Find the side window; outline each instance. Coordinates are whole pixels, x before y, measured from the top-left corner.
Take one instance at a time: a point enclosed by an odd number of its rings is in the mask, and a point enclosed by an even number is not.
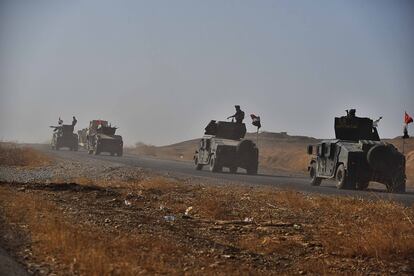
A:
[[[321,144],[317,146],[317,155],[319,156],[323,156],[323,145],[325,144]]]
[[[336,146],[335,144],[331,144],[330,147],[330,153],[329,157],[332,158],[336,157],[335,156],[335,152]]]
[[[324,156],[326,157],[329,157],[330,155],[330,147],[331,149],[330,144],[326,144],[328,145],[325,145],[324,150],[325,148],[324,152]]]

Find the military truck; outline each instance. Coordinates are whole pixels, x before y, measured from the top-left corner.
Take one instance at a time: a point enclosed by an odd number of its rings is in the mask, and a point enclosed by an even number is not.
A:
[[[51,145],[52,149],[57,150],[61,148],[65,148],[65,147],[73,151],[77,151],[78,149],[78,138],[77,134],[73,133],[74,129],[74,125],[61,125],[57,126],[51,126],[51,128],[54,128],[54,132],[52,138]]]
[[[244,140],[246,132],[246,128],[245,124],[230,122],[212,120],[205,129],[204,135],[201,139],[198,147],[195,153],[194,158],[195,168],[198,170],[202,170],[205,165],[208,165],[211,172],[221,172],[225,166],[227,167],[231,173],[236,173],[239,167],[246,170],[248,174],[257,174],[258,170],[258,156],[259,152],[257,146],[250,140]]]
[[[396,149],[393,145],[380,140],[376,126],[370,118],[361,118],[355,116],[356,110],[351,108],[346,116],[336,117],[334,123],[336,139],[322,141],[316,145],[308,145],[308,154],[313,156],[310,162],[308,169],[311,180],[310,185],[319,186],[323,179],[332,179],[336,180],[336,185],[338,189],[356,189],[363,190],[368,188],[370,181],[378,182],[384,184],[389,192],[401,193],[405,192],[406,186],[405,161],[405,156]]]
[[[93,154],[98,155],[103,152],[109,153],[112,155],[123,156],[123,143],[122,136],[115,134],[117,128],[112,126],[108,124],[108,121],[102,120],[94,120],[89,122],[90,124],[86,134],[86,146],[89,154]]]

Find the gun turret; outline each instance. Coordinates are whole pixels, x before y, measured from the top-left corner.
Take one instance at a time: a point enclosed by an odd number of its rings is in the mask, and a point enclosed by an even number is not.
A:
[[[376,128],[373,123],[373,120],[369,118],[363,118],[355,116],[356,110],[352,109],[347,111],[347,115],[340,117],[335,117],[335,126],[334,124],[336,139],[353,141],[366,140],[380,141],[380,139]]]
[[[229,122],[221,121],[215,122],[217,121],[213,120],[212,119],[205,129],[205,134],[208,135],[213,135],[217,137],[218,138],[237,140],[244,138],[246,133],[246,127],[244,123],[240,124],[241,123]]]

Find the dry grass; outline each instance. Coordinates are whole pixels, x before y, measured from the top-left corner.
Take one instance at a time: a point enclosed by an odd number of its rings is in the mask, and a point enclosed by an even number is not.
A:
[[[181,249],[168,239],[135,232],[133,234],[109,233],[97,226],[80,224],[63,215],[56,205],[39,197],[26,194],[15,195],[6,189],[1,189],[1,196],[4,201],[2,205],[6,221],[10,224],[24,225],[31,238],[33,256],[39,260],[53,260],[55,266],[62,271],[70,271],[70,273],[85,275],[135,275],[140,272],[155,273],[166,273],[171,272],[170,265],[165,264],[169,262],[179,264],[181,260],[175,254],[180,255]],[[153,254],[147,254],[150,249]]]
[[[46,165],[50,163],[50,158],[44,154],[40,153],[40,152],[28,147],[20,147],[13,143],[8,143],[0,142],[0,165],[9,166],[42,166]]]
[[[58,203],[59,194],[53,193],[51,198],[40,193],[18,192],[12,188],[0,187],[0,207],[8,225],[21,225],[31,238],[33,254],[38,261],[51,263],[55,270],[84,275],[128,275],[162,273],[183,273],[187,260],[192,260],[191,273],[225,273],[241,271],[257,273],[256,264],[248,263],[250,259],[239,259],[217,266],[208,266],[216,261],[216,257],[204,253],[212,248],[197,244],[197,240],[234,249],[241,254],[260,256],[270,261],[279,256],[297,257],[288,271],[273,264],[261,271],[277,271],[290,274],[303,270],[319,274],[331,274],[335,267],[334,263],[342,263],[344,258],[366,258],[387,266],[387,262],[396,261],[414,260],[414,208],[406,208],[394,203],[382,201],[371,202],[355,199],[318,196],[308,196],[292,191],[277,191],[271,188],[251,188],[244,186],[230,185],[220,186],[185,183],[158,177],[133,183],[130,187],[119,190],[119,198],[122,202],[126,195],[132,193],[131,202],[139,208],[129,214],[148,217],[146,231],[135,228],[116,228],[80,218],[79,214],[72,216],[66,210],[80,208],[77,204],[86,199],[84,218],[98,208],[98,213],[113,218],[121,214],[120,225],[133,217],[124,217],[126,210],[106,205],[93,205],[99,200],[104,204],[114,201],[86,194],[81,201],[79,192],[64,194],[63,202],[72,201],[63,208]],[[178,221],[170,225],[162,221],[162,216],[168,214],[174,215],[178,218],[190,205],[192,220]],[[321,245],[324,260],[319,260],[320,253],[305,250],[310,242]],[[242,223],[247,218],[252,219],[251,223]],[[85,179],[85,184],[92,184]],[[371,267],[376,264],[370,261]]]

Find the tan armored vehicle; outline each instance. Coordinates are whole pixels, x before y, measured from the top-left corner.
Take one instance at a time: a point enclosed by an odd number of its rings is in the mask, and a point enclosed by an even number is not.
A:
[[[325,140],[316,145],[308,145],[308,154],[313,155],[308,169],[311,180],[311,185],[319,186],[323,179],[336,179],[338,189],[356,189],[363,190],[367,188],[370,181],[374,181],[384,184],[389,192],[404,193],[406,189],[405,156],[397,150],[397,148],[391,144],[381,141],[375,125],[371,119],[358,117],[355,115],[356,111],[351,108],[346,116],[339,117],[335,118],[335,128],[336,140]]]
[[[207,164],[212,172],[221,172],[225,166],[231,171],[229,172],[236,173],[239,167],[245,169],[248,174],[257,174],[258,170],[258,149],[254,142],[250,140],[244,140],[246,132],[246,127],[244,123],[225,122],[221,121],[217,122],[213,120],[209,123],[205,129],[205,134],[202,138],[194,156],[194,162],[197,170],[201,170]]]
[[[109,153],[112,155],[123,156],[123,141],[122,136],[115,134],[117,128],[109,125],[108,121],[102,120],[94,120],[90,122],[89,127],[86,132],[86,140],[84,137],[80,138],[80,143],[86,143],[86,147],[89,154],[93,154],[97,155],[103,152]],[[81,133],[85,136],[84,132]]]

